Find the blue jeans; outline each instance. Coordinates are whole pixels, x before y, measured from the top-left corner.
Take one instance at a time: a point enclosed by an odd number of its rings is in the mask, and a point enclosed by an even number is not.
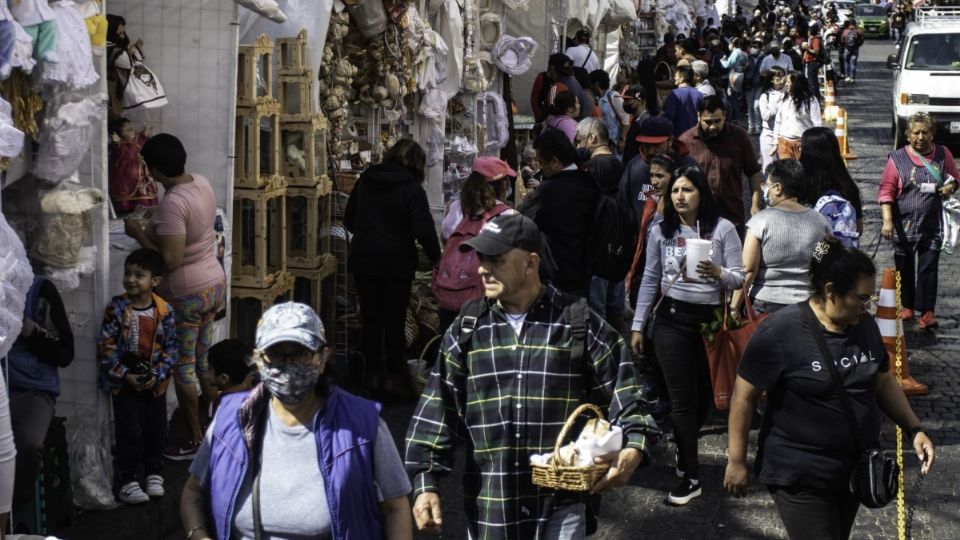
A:
[[[857,65],[859,56],[859,48],[852,49],[848,48],[844,49],[844,53],[843,64],[844,62],[846,77],[855,78]]]
[[[746,91],[746,102],[748,114],[748,127],[757,130],[761,129],[762,125],[762,121],[759,109],[759,97],[763,88],[759,87],[759,86]]]
[[[575,503],[562,507],[556,508],[543,528],[540,536],[545,540],[584,540],[586,535],[586,503]],[[468,539],[474,540],[468,528],[467,535]]]
[[[612,315],[622,313],[625,309],[625,287],[623,281],[616,283],[595,276],[591,278],[588,302],[591,308],[599,315],[604,318],[607,317],[608,313]]]
[[[804,64],[804,73],[807,79],[812,94],[819,100],[821,96],[819,86],[818,73],[821,66],[820,62],[816,61],[814,61]]]

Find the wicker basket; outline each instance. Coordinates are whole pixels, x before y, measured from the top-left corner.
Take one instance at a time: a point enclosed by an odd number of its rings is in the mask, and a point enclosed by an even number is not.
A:
[[[542,487],[570,491],[589,491],[607,472],[610,466],[609,464],[596,464],[585,466],[559,466],[560,458],[559,451],[568,432],[581,414],[587,411],[591,412],[599,419],[603,419],[603,414],[599,407],[589,403],[581,405],[569,416],[556,440],[552,458],[549,465],[531,464],[532,472],[532,480],[534,484]]]

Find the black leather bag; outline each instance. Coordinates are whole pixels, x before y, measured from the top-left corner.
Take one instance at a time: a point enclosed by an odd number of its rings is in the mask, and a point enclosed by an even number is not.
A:
[[[895,460],[880,448],[867,448],[857,425],[850,401],[831,353],[821,332],[816,331],[819,325],[810,305],[804,302],[804,314],[833,380],[857,449],[857,461],[850,476],[849,485],[850,492],[858,497],[861,503],[868,508],[882,508],[895,498],[899,487],[899,468]]]

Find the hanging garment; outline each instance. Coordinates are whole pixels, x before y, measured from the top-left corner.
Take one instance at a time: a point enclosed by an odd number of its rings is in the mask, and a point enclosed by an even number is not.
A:
[[[507,145],[510,136],[506,105],[501,95],[495,92],[486,92],[477,97],[484,103],[485,138],[486,140],[484,150],[485,153],[493,152],[502,149]]]
[[[114,62],[116,69],[118,81],[118,92],[124,112],[141,107],[148,109],[163,107],[168,103],[164,90],[159,80],[149,68],[145,66],[143,53],[138,46],[128,51],[119,51]]]
[[[35,66],[36,62],[33,57],[33,38],[14,20],[9,20],[12,24],[13,37],[14,41],[9,59],[7,63],[0,65],[0,79],[8,79],[13,68],[20,68],[25,74],[30,74]]]
[[[100,95],[83,98],[70,102],[70,95],[58,95],[59,100],[55,99],[47,102],[46,113],[38,140],[39,150],[31,172],[37,177],[54,183],[66,179],[78,170],[83,159],[89,151],[94,130],[92,123],[99,120],[105,112],[102,102],[106,100],[106,96]]]
[[[19,336],[21,329],[26,297],[34,278],[31,265],[21,240],[6,220],[5,216],[0,211],[0,336]],[[16,339],[0,339],[0,358],[6,357]]]
[[[102,8],[100,0],[77,0],[77,7],[85,23],[91,44],[93,54],[96,56],[102,56],[106,46],[106,36],[108,25],[106,17],[102,12]]]
[[[22,149],[24,141],[24,133],[18,129],[13,124],[11,104],[0,97],[0,156],[5,157],[13,157],[19,155]]]
[[[72,0],[62,0],[52,5],[56,20],[58,39],[56,49],[57,63],[47,61],[42,64],[41,81],[49,83],[62,83],[77,89],[86,88],[99,80],[92,58],[92,47],[86,23]]]

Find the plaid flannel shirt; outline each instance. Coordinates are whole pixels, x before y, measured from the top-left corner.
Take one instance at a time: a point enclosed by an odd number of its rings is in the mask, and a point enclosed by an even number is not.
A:
[[[571,359],[572,327],[563,314],[563,295],[551,285],[545,285],[537,301],[529,308],[519,337],[499,306],[492,302],[478,319],[468,348],[460,349],[461,316],[456,319],[444,336],[439,360],[431,373],[408,430],[405,463],[414,480],[415,495],[438,490],[435,476],[448,474],[452,467],[455,441],[466,439],[469,445],[464,490],[470,533],[475,540],[538,538],[555,506],[583,500],[583,495],[540,488],[531,482],[530,454],[550,452],[567,417],[581,403],[589,401],[609,409],[608,420],[624,429],[626,446],[640,450],[647,462],[647,437],[658,433],[645,399],[650,387],[640,383],[625,340],[593,311],[589,315],[585,345],[588,362]]]

